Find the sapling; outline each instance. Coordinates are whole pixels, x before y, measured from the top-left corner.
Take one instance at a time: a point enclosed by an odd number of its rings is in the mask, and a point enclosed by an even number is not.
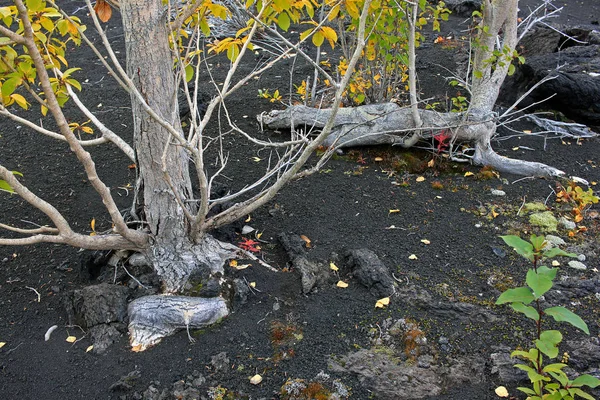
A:
[[[600,385],[600,379],[584,373],[572,381],[563,370],[567,365],[561,362],[544,365],[544,355],[551,359],[556,359],[559,353],[558,346],[563,337],[561,332],[557,330],[542,330],[543,316],[551,316],[558,322],[566,322],[589,335],[588,325],[578,315],[563,307],[559,306],[542,309],[543,296],[552,288],[558,269],[540,265],[541,260],[560,256],[577,257],[572,253],[568,253],[555,247],[548,247],[544,236],[531,235],[529,243],[514,234],[500,237],[518,253],[530,261],[534,266],[528,270],[526,277],[526,286],[506,290],[499,297],[495,304],[509,304],[516,311],[523,314],[528,318],[534,320],[536,332],[534,343],[535,347],[528,350],[516,350],[511,353],[511,357],[520,357],[526,360],[529,364],[518,364],[514,366],[527,372],[532,387],[521,387],[517,389],[528,395],[527,400],[541,400],[574,399],[578,396],[585,399],[595,399],[583,390],[584,386],[594,388]]]

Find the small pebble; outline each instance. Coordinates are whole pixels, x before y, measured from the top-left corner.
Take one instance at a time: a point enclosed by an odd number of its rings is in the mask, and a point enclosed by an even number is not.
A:
[[[491,192],[492,195],[497,196],[505,196],[506,194],[506,192],[502,190],[494,189],[492,189]]]
[[[568,266],[574,269],[579,270],[585,270],[587,269],[586,265],[578,261],[573,260],[568,262]]]
[[[577,257],[577,259],[581,262],[587,261],[586,260],[586,256],[583,254],[579,254]]]

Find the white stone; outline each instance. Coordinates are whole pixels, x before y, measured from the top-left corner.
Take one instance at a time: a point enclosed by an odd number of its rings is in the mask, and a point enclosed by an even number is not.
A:
[[[566,242],[561,238],[557,236],[549,234],[545,236],[545,238],[548,243],[549,247],[557,247],[561,246],[566,245]]]
[[[568,230],[572,230],[576,228],[576,226],[575,222],[571,221],[564,217],[561,217],[559,220],[559,224],[561,225]]]
[[[579,270],[585,270],[587,269],[586,265],[578,261],[573,260],[568,262],[568,266],[574,269]]]
[[[491,192],[492,195],[499,196],[505,196],[506,194],[507,193],[502,190],[492,189]]]

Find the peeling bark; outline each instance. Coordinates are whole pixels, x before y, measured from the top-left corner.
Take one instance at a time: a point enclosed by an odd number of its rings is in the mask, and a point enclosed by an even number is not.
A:
[[[178,296],[155,295],[143,297],[132,302],[128,305],[130,343],[134,351],[142,351],[160,342],[162,338],[170,335],[180,329],[191,329],[198,329],[216,323],[229,314],[229,308],[226,301],[222,297],[208,298],[197,298]]]

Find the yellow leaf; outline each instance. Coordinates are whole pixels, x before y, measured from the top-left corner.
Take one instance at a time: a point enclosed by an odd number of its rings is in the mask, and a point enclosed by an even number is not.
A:
[[[425,177],[421,176],[420,176],[416,178],[416,182],[421,182],[425,181]]]
[[[308,248],[312,247],[311,246],[311,241],[308,237],[304,235],[300,235],[300,238],[304,241],[305,241],[307,249]]]
[[[500,386],[495,389],[495,392],[498,397],[508,397],[509,395],[507,390],[504,386]]]
[[[0,342],[0,348],[4,347],[6,344],[6,342]]]
[[[340,280],[340,281],[337,282],[336,286],[340,288],[347,288],[349,285],[345,282]]]
[[[383,158],[381,157],[375,157],[374,160],[376,162],[382,162],[383,160]]]
[[[421,242],[426,245],[429,245],[431,242],[427,239],[421,239]]]
[[[257,374],[250,378],[250,383],[254,385],[257,385],[261,383],[263,379],[261,375]]]
[[[431,159],[427,164],[428,167],[431,168],[433,167],[435,163],[434,159]]]
[[[417,260],[418,258],[415,254],[411,254],[408,258],[411,260]]]
[[[491,214],[493,218],[495,218],[500,215],[499,213],[494,210],[496,209],[492,209]]]
[[[530,130],[523,130],[523,132],[527,134],[531,134],[533,132]]]
[[[390,298],[388,297],[387,297],[377,300],[375,307],[378,308],[385,308],[388,304],[389,306]]]
[[[251,264],[238,264],[236,263],[235,265],[231,265],[231,267],[237,270],[242,270],[247,268],[251,266]]]
[[[398,209],[390,209],[388,213],[391,214],[395,213],[399,213],[401,211]]]
[[[237,260],[230,260],[229,265],[231,267],[236,267],[238,264]]]
[[[70,343],[73,343],[78,339],[74,336],[70,336],[66,338],[66,341]]]
[[[256,238],[259,239],[262,237],[263,233],[264,232],[261,232],[256,234]]]
[[[249,286],[253,288],[257,287],[256,286],[256,282],[252,281],[254,282],[250,282]]]
[[[262,161],[262,159],[256,156],[254,157],[252,157],[252,159],[254,162],[258,162]]]
[[[519,150],[519,147],[517,146],[515,147],[513,147],[512,150],[515,151]]]
[[[552,266],[556,267],[559,266],[560,266],[560,262],[556,260],[553,260],[552,262]]]
[[[139,345],[132,346],[132,351],[135,352],[141,352],[143,349],[141,344],[137,344]]]
[[[91,345],[87,347],[85,351],[86,351],[86,353],[91,351],[91,349],[92,351],[94,347],[95,346]]]
[[[595,181],[593,181],[589,183],[593,186],[596,186],[597,184],[597,182]]]
[[[467,172],[463,175],[466,177],[472,176],[475,174],[472,172]]]
[[[92,231],[95,231],[95,222],[96,224],[95,218],[93,218],[90,223],[90,224]]]
[[[330,262],[330,269],[334,271],[338,271],[340,269],[332,262]]]
[[[252,218],[251,217],[249,214],[247,218],[244,222],[250,222]]]

